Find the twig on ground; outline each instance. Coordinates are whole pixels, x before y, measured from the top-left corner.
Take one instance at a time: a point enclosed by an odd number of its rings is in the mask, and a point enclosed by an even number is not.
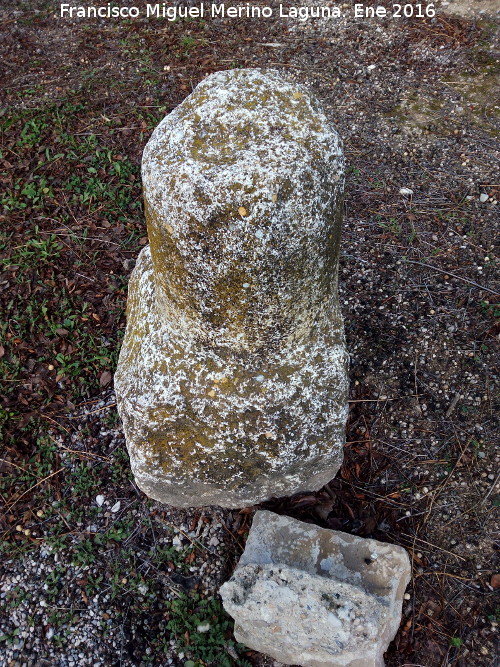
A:
[[[422,266],[438,272],[444,275],[448,275],[454,278],[472,285],[481,290],[486,291],[496,296],[500,296],[500,292],[498,292],[487,287],[481,285],[467,278],[462,277],[449,271],[446,271],[425,263],[406,259],[405,262],[406,263]]]
[[[232,531],[226,526],[224,522],[222,522],[222,524],[224,528],[230,535],[241,550],[243,551],[245,547],[241,543],[236,537]]]
[[[400,397],[389,398],[367,399],[349,400],[348,403],[352,403],[373,402],[380,402],[393,401],[402,400],[408,398],[412,398],[421,396],[421,394],[413,394],[415,395],[398,396]]]
[[[82,417],[86,417],[92,415],[108,408],[116,406],[116,402],[114,402],[101,407],[91,412],[80,415],[75,415],[68,418],[70,419],[81,419]],[[84,404],[79,404],[82,405]]]
[[[11,510],[13,506],[17,504],[22,498],[38,486],[52,477],[59,473],[63,471],[63,468],[62,468],[52,473],[39,481],[23,493],[7,507],[2,515],[0,515],[0,518],[3,518],[7,512]]]
[[[466,561],[465,558],[445,549],[416,536],[412,536],[408,534],[402,533],[401,535],[404,537],[408,537],[409,539],[416,540],[425,544],[433,548],[444,552],[449,554],[462,561]]]
[[[2,458],[0,458],[0,462],[2,462],[14,467],[22,471],[27,474],[29,474],[29,472],[27,469],[20,466],[12,462]]]
[[[165,519],[157,518],[161,523],[164,523],[179,531],[182,535],[192,543],[195,548],[201,549],[205,551],[209,551],[207,547],[198,540],[192,538],[181,529],[177,526],[171,522]]]
[[[449,481],[452,477],[454,472],[460,463],[470,443],[472,438],[467,441],[460,454],[451,471],[435,490],[431,498],[431,501],[428,508],[424,518],[424,524],[426,523],[432,510],[435,501],[440,494],[444,487]]]
[[[463,581],[468,581],[466,582],[474,581],[473,579],[461,577],[447,572],[441,571],[438,572],[434,571],[428,571],[424,572],[418,573],[414,575],[414,578],[431,575],[436,575],[445,576]]]
[[[57,426],[63,429],[66,433],[70,434],[70,431],[63,426],[63,425],[59,423],[49,416],[43,413],[40,413],[40,416],[45,419],[52,422],[53,423]]]
[[[483,499],[479,504],[484,505],[494,489],[498,482],[500,477],[500,472],[499,472],[496,477],[493,483],[487,493]]]
[[[453,398],[451,403],[446,413],[445,414],[446,418],[450,417],[450,416],[455,408],[460,398],[460,394],[458,391]]]

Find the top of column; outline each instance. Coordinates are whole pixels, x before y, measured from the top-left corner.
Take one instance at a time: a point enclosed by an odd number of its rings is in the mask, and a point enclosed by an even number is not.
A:
[[[339,231],[338,208],[343,182],[343,159],[339,137],[318,103],[305,89],[272,70],[247,69],[216,72],[201,82],[189,97],[158,125],[144,151],[142,170],[148,227],[159,297],[166,317],[215,344],[253,350],[305,336],[334,290]]]

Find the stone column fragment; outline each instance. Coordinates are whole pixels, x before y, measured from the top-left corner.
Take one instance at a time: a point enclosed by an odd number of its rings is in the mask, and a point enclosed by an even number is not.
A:
[[[384,667],[383,655],[400,626],[403,596],[411,575],[410,560],[405,550],[401,547],[322,528],[266,511],[260,511],[255,514],[244,552],[232,577],[220,590],[225,609],[235,620],[235,639],[284,663],[309,667]]]
[[[337,279],[344,164],[339,137],[318,103],[306,90],[271,70],[232,70],[209,75],[155,130],[144,151],[142,169],[146,218],[150,245],[142,250],[130,280],[126,332],[115,377],[117,399],[136,482],[149,496],[176,506],[220,505],[234,507],[246,506],[273,496],[320,488],[334,476],[341,463],[347,407],[346,350],[337,294]]]

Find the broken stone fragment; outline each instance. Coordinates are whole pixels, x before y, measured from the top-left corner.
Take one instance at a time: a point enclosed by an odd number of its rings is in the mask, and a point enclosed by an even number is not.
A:
[[[312,667],[384,667],[383,654],[396,634],[400,623],[403,596],[412,574],[409,558],[404,548],[322,528],[265,511],[259,511],[255,515],[244,552],[232,577],[220,590],[225,610],[235,619],[235,638],[246,646],[266,654],[284,663]]]
[[[142,250],[130,279],[126,331],[115,378],[118,407],[137,484],[148,496],[176,506],[222,505],[232,507],[248,506],[272,496],[317,489],[334,477],[341,463],[347,412],[347,356],[337,290],[344,162],[338,135],[316,100],[304,89],[274,71],[234,70],[209,75],[155,130],[144,151],[142,170],[146,218],[150,245]]]

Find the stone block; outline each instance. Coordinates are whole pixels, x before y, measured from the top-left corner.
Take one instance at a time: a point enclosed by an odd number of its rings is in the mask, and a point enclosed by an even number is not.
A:
[[[271,70],[233,70],[210,75],[156,128],[144,151],[142,166],[146,220],[150,245],[142,250],[130,279],[126,330],[115,378],[117,401],[137,485],[152,498],[177,506],[221,505],[240,508],[271,497],[319,488],[333,478],[341,464],[347,412],[347,356],[337,292],[337,278],[344,166],[339,137],[318,102],[306,90]]]
[[[412,574],[408,553],[401,547],[322,528],[265,511],[258,511],[255,515],[245,549],[232,578],[220,588],[225,610],[235,619],[235,636],[238,641],[283,663],[311,667],[384,667],[383,654],[396,634],[400,623],[403,596]]]

